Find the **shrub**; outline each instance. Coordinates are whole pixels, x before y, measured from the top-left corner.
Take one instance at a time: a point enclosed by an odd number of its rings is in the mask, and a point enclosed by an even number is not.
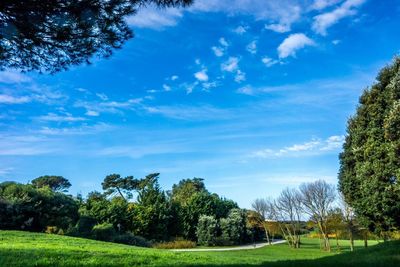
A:
[[[151,247],[151,242],[150,242],[146,239],[140,236],[136,236],[131,233],[127,232],[128,233],[120,234],[116,235],[112,240],[113,242],[118,243],[136,246],[143,247]]]
[[[45,233],[50,234],[57,234],[59,230],[56,226],[47,226],[45,232]]]
[[[175,241],[159,243],[157,243],[153,246],[154,248],[163,249],[181,249],[190,248],[194,248],[196,247],[196,243],[192,241],[188,240],[175,240]]]
[[[93,227],[92,233],[94,238],[98,240],[107,241],[113,241],[114,238],[116,234],[116,232],[112,224],[106,223],[101,223],[103,224],[98,224]]]
[[[201,215],[199,219],[199,220],[196,233],[197,234],[198,242],[199,244],[207,246],[214,246],[217,244],[215,243],[218,227],[217,221],[213,216]]]

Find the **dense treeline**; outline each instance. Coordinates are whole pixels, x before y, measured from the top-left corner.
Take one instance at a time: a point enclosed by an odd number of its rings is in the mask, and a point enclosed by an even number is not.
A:
[[[124,243],[147,246],[149,240],[159,242],[173,240],[178,238],[190,240],[209,245],[224,244],[238,244],[251,241],[255,237],[261,240],[262,234],[255,228],[247,225],[247,211],[240,209],[234,201],[222,198],[206,189],[203,179],[197,178],[182,180],[173,186],[172,190],[166,192],[161,189],[158,180],[159,173],[153,173],[141,179],[136,179],[132,176],[122,177],[117,174],[107,175],[102,184],[103,192],[91,192],[84,198],[79,195],[75,197],[64,193],[71,185],[68,180],[60,176],[43,176],[33,180],[30,184],[21,184],[13,182],[5,182],[0,184],[0,229],[20,229],[32,231],[43,231]],[[217,223],[212,238],[205,241],[205,232],[210,231],[203,226],[204,218],[210,218]]]
[[[344,195],[347,202],[353,207],[363,224],[371,230],[378,232],[398,230],[400,226],[400,186],[399,182],[400,172],[400,59],[398,56],[391,65],[384,68],[380,71],[375,84],[364,92],[360,99],[356,114],[348,121],[347,134],[344,149],[340,156],[339,189]]]

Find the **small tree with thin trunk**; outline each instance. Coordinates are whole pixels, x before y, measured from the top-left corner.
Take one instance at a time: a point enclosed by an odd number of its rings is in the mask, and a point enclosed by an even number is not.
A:
[[[324,240],[324,249],[330,251],[330,246],[327,228],[328,213],[331,208],[334,201],[336,197],[335,187],[322,180],[318,180],[314,182],[305,183],[300,186],[301,200],[303,206],[303,210],[314,220],[318,227],[321,233]]]
[[[270,218],[271,216],[271,201],[268,199],[257,198],[252,204],[252,207],[260,216],[261,221],[259,223],[264,229],[268,243],[271,244],[270,236],[268,228],[268,225],[266,220]]]

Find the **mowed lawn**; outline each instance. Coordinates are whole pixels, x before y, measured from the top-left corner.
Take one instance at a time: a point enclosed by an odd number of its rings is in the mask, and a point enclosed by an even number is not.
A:
[[[370,241],[370,247],[364,250],[362,241],[356,241],[356,252],[348,253],[348,241],[341,241],[342,249],[341,253],[334,252],[330,253],[321,251],[318,244],[318,240],[304,238],[302,248],[298,249],[291,249],[285,244],[276,245],[253,250],[218,252],[174,252],[162,250],[135,247],[72,237],[15,231],[0,231],[0,266],[276,266],[386,266],[400,266],[400,242],[396,241],[376,244],[376,241]]]

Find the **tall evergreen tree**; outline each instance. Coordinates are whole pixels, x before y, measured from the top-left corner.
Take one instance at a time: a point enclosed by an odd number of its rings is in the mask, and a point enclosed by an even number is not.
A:
[[[354,116],[349,119],[346,139],[343,147],[343,151],[340,155],[339,189],[343,194],[347,203],[352,206],[362,222],[372,230],[378,231],[385,231],[400,227],[400,186],[399,182],[400,176],[400,60],[398,56],[391,65],[382,69],[377,78],[377,82],[370,88],[364,91],[360,99],[360,103]]]

